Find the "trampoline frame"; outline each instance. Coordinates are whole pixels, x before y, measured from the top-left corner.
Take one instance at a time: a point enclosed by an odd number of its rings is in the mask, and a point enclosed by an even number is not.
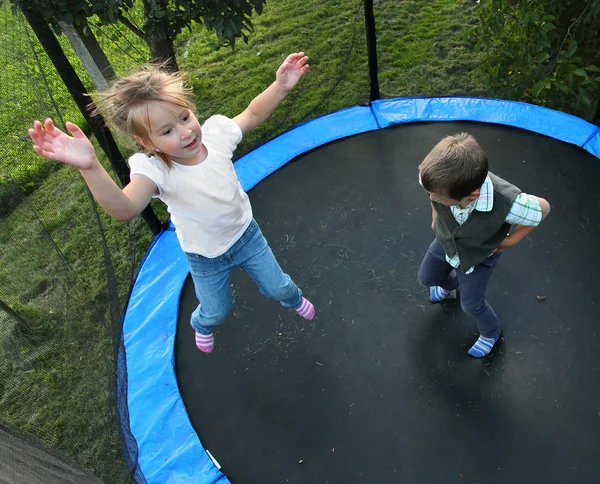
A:
[[[123,318],[122,347],[117,359],[127,371],[117,374],[117,395],[126,390],[127,402],[118,402],[121,409],[121,425],[128,425],[137,443],[139,468],[148,483],[195,482],[200,484],[229,483],[227,478],[215,465],[203,447],[190,421],[179,391],[176,377],[174,348],[180,295],[189,270],[172,225],[155,238],[139,268]],[[235,169],[243,187],[246,191],[299,155],[335,140],[404,123],[420,122],[467,121],[506,125],[534,132],[577,145],[600,159],[600,128],[578,117],[531,104],[493,99],[461,97],[436,97],[432,98],[400,98],[374,101],[370,105],[347,108],[312,120],[293,128],[256,149],[235,162]],[[135,455],[126,455],[128,462],[135,462]]]

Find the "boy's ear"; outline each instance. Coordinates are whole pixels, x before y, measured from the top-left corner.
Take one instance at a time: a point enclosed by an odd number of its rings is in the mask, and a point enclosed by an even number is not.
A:
[[[480,189],[476,189],[478,190],[473,191],[469,197],[471,200],[475,200],[479,198],[480,196]]]

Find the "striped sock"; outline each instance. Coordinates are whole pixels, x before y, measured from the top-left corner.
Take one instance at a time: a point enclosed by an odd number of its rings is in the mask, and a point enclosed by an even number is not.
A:
[[[299,307],[295,309],[298,314],[304,318],[308,320],[312,320],[315,315],[315,309],[313,304],[303,296],[301,303]]]
[[[439,286],[430,287],[430,301],[433,303],[437,303],[442,301],[446,299],[456,299],[456,290],[451,291],[447,291]]]
[[[468,351],[468,354],[476,358],[482,358],[490,353],[494,345],[498,341],[499,337],[498,335],[496,338],[487,338],[480,335],[478,339],[475,343]]]
[[[211,353],[214,349],[214,334],[207,335],[203,335],[197,332],[196,331],[195,338],[196,346],[203,352],[207,353]]]

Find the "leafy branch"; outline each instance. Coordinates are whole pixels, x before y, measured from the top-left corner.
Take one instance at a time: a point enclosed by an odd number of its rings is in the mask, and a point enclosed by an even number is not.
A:
[[[600,27],[600,0],[570,0],[559,2],[548,0],[491,0],[479,3],[475,11],[479,21],[467,34],[474,47],[482,56],[482,63],[478,71],[479,76],[491,95],[527,101],[584,116],[591,115],[592,98],[597,95],[600,84],[599,68],[595,65],[599,61],[597,32]]]

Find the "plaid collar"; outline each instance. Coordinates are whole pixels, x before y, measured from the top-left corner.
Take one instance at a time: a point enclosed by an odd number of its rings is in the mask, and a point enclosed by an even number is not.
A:
[[[493,188],[493,184],[488,174],[485,180],[480,189],[480,195],[477,200],[472,201],[468,206],[464,208],[464,209],[457,205],[453,207],[459,211],[469,211],[476,210],[482,212],[488,212],[492,210],[493,206],[493,196],[494,192]]]

